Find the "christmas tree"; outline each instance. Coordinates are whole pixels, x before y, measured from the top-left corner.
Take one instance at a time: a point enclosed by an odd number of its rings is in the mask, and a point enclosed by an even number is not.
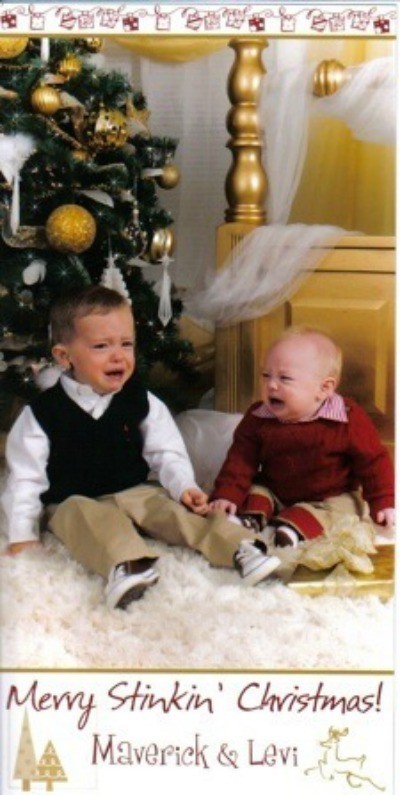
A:
[[[21,779],[22,783],[22,790],[25,792],[31,790],[31,781],[35,780],[36,772],[36,760],[27,711],[25,710],[15,766],[14,775],[14,779]]]
[[[53,791],[53,783],[65,782],[68,780],[66,776],[54,746],[52,742],[49,741],[37,765],[37,774],[34,781],[45,782],[46,784],[46,791]]]
[[[177,140],[151,136],[145,97],[139,90],[135,91],[123,73],[98,69],[91,55],[101,49],[100,39],[39,39],[0,37],[0,386],[1,392],[0,423],[7,428],[12,406],[31,397],[45,381],[42,376],[51,360],[48,339],[48,311],[53,298],[84,285],[99,282],[119,288],[130,296],[134,310],[137,335],[137,369],[146,384],[177,409],[186,407],[171,400],[183,394],[175,385],[193,379],[191,344],[179,337],[177,324],[182,306],[169,279],[168,266],[174,246],[171,214],[160,204],[158,189],[175,187],[180,175],[173,161]],[[154,282],[144,280],[142,265],[157,264]],[[175,373],[169,387],[165,372]]]

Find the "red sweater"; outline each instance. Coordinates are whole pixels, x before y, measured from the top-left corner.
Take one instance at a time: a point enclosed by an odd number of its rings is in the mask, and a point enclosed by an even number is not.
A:
[[[345,398],[345,403],[348,414],[348,423],[319,418],[309,422],[295,423],[282,423],[278,420],[254,416],[253,411],[261,405],[259,401],[250,407],[235,431],[233,442],[215,483],[211,499],[226,499],[234,503],[240,509],[256,476],[257,481],[272,491],[285,506],[300,502],[314,502],[357,489],[361,484],[364,498],[368,503],[374,521],[379,510],[394,506],[394,474],[392,462],[386,449],[380,441],[377,431],[365,411],[353,399]]]

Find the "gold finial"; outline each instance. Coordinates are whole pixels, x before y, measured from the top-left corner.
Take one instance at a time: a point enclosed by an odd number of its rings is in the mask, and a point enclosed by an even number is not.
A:
[[[321,62],[316,69],[314,75],[314,79],[313,92],[314,96],[321,98],[331,95],[341,88],[345,80],[345,66],[340,62],[335,59],[329,59]]]

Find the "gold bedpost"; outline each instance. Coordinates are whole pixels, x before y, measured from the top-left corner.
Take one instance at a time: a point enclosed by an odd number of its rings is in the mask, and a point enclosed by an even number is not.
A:
[[[228,205],[225,215],[227,221],[217,229],[217,268],[221,266],[236,244],[256,226],[266,222],[265,202],[267,193],[267,179],[262,163],[262,141],[258,118],[258,104],[260,85],[265,69],[262,60],[262,53],[267,43],[266,39],[255,37],[238,37],[230,41],[229,45],[235,52],[235,59],[228,78],[228,95],[232,105],[227,117],[227,129],[231,136],[227,144],[232,153],[232,163],[227,175],[225,188]],[[246,357],[246,350],[249,344],[249,329],[252,323],[242,323],[223,329],[217,329],[216,337],[215,409],[222,411],[239,411],[250,401],[254,379],[253,367],[254,351]],[[237,392],[240,384],[240,398]],[[241,372],[245,367],[247,372]]]

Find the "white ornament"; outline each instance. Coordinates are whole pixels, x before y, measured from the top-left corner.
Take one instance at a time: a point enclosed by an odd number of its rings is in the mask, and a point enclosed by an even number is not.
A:
[[[40,371],[35,374],[34,379],[35,383],[39,389],[43,391],[55,385],[58,381],[62,372],[62,368],[56,365],[51,365],[49,366],[44,366]]]
[[[121,272],[115,264],[114,257],[110,249],[107,261],[107,265],[102,274],[100,282],[103,286],[118,292],[131,304],[130,296]]]
[[[161,263],[163,268],[160,291],[160,296],[158,312],[158,316],[164,327],[168,324],[172,317],[171,288],[171,280],[169,272],[169,265],[172,260],[167,254],[164,254],[161,260]]]
[[[112,198],[109,194],[102,190],[97,189],[89,190],[85,190],[79,191],[79,193],[85,195],[95,201],[109,207],[114,207],[114,202]]]
[[[45,64],[49,61],[50,53],[50,41],[48,37],[42,37],[41,40],[41,51],[40,55],[41,59]]]
[[[29,135],[18,133],[14,135],[6,135],[0,136],[0,170],[6,179],[13,187],[11,208],[10,224],[13,235],[17,232],[20,222],[20,209],[19,190],[20,172],[27,159],[32,155],[36,148],[34,139]]]
[[[28,285],[32,285],[43,281],[45,277],[46,273],[46,263],[42,260],[38,259],[32,261],[29,266],[25,268],[22,275],[24,284]]]

